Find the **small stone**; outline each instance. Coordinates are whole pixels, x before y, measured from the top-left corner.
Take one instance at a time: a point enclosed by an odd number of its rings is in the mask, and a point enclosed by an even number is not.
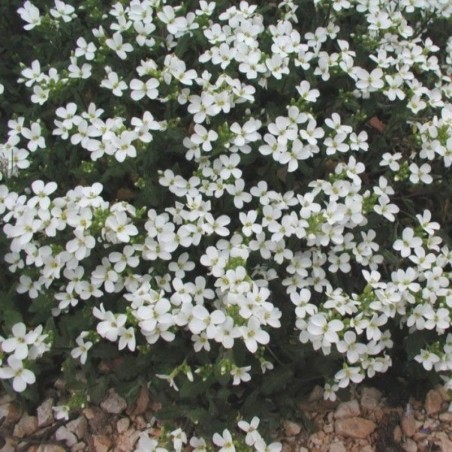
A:
[[[309,441],[314,448],[316,447],[320,447],[325,444],[327,436],[323,431],[319,431],[309,436]]]
[[[106,398],[101,404],[101,408],[108,413],[113,414],[119,414],[127,408],[127,404],[124,398],[120,397],[112,388],[109,392]]]
[[[376,425],[375,423],[366,419],[358,417],[351,417],[353,418],[338,419],[335,423],[335,432],[343,436],[358,439],[362,439],[367,438],[370,434],[374,432]]]
[[[129,414],[134,417],[141,414],[145,413],[148,407],[150,399],[148,390],[146,387],[142,387],[138,396],[137,400],[136,400],[130,413]]]
[[[88,423],[90,428],[90,432],[94,434],[103,434],[111,422],[111,417],[104,411],[97,407],[91,407],[93,408],[83,410],[83,415],[88,419]]]
[[[22,410],[13,402],[5,398],[0,404],[0,420],[3,426],[9,426],[17,423],[22,415]]]
[[[68,430],[75,434],[79,440],[84,439],[87,433],[87,422],[85,417],[83,416],[79,416],[79,417],[71,421],[66,424]]]
[[[4,437],[4,443],[0,444],[1,446],[2,444],[1,451],[2,452],[15,452],[17,449],[17,440],[13,439],[15,438],[8,437]]]
[[[117,431],[118,433],[122,433],[126,431],[129,428],[130,424],[130,419],[125,417],[117,421],[116,426]]]
[[[65,426],[61,426],[55,433],[55,438],[59,441],[63,441],[70,447],[74,445],[78,442],[78,440],[74,433],[73,433]]]
[[[441,411],[443,399],[441,393],[437,390],[433,389],[428,392],[425,400],[424,407],[428,415],[435,414]]]
[[[92,439],[92,441],[93,447],[95,452],[108,452],[112,445],[112,441],[111,441],[110,437],[103,435],[93,435],[91,439]]]
[[[441,395],[443,399],[443,401],[448,402],[450,402],[452,399],[450,392],[451,391],[448,391],[446,387],[442,385],[439,385],[435,386],[435,388]]]
[[[143,430],[147,427],[147,423],[145,420],[142,416],[137,416],[134,420],[134,424],[137,430]]]
[[[411,437],[416,433],[417,429],[417,424],[415,419],[413,415],[409,414],[411,415],[407,415],[403,416],[400,423],[403,434],[408,437]]]
[[[335,419],[341,419],[360,416],[361,413],[359,404],[357,400],[350,400],[352,401],[340,403],[334,414]]]
[[[328,452],[347,452],[347,450],[342,442],[338,441],[340,442],[337,442],[331,443],[328,449]]]
[[[449,438],[445,432],[438,432],[434,441],[436,445],[440,447],[441,451],[442,452],[451,452],[452,450],[452,442]]]
[[[360,400],[361,406],[364,410],[371,411],[377,407],[382,397],[382,393],[375,388],[369,387],[365,387],[362,391]]]
[[[406,452],[417,452],[418,450],[418,448],[416,442],[411,439],[407,439],[402,445],[402,449]]]
[[[80,442],[71,447],[71,452],[83,452],[87,450],[87,446],[85,442]]]
[[[294,436],[298,435],[301,431],[301,427],[300,425],[288,420],[287,420],[285,421],[284,422],[284,430],[286,435],[289,436]]]
[[[55,389],[57,389],[59,391],[64,391],[66,387],[66,383],[62,378],[58,378],[55,382],[54,385]]]
[[[394,442],[399,443],[401,442],[402,438],[402,431],[400,427],[398,425],[394,428],[393,435]]]
[[[360,449],[359,452],[375,452],[375,450],[372,446],[368,444],[368,445],[365,446]]]
[[[133,429],[130,429],[121,434],[116,437],[115,444],[115,452],[128,452],[134,450],[134,447],[139,437],[140,432]]]
[[[14,436],[19,438],[23,438],[32,434],[38,429],[38,420],[36,416],[30,416],[25,414],[19,421],[14,428]]]
[[[84,409],[83,408],[82,414],[89,420],[94,418],[95,417],[95,413],[93,409],[94,408],[89,407]]]
[[[36,452],[65,452],[65,448],[61,446],[53,444],[49,444],[45,445],[40,445],[37,450]]]
[[[323,400],[324,390],[322,386],[316,385],[311,392],[308,397],[308,401],[311,402],[317,401],[319,400]]]
[[[446,411],[448,412],[446,412],[439,414],[439,419],[441,422],[452,423],[452,412]]]
[[[52,407],[54,406],[54,400],[50,398],[43,402],[37,409],[38,428],[39,427],[43,427],[51,424],[54,420],[53,411]]]

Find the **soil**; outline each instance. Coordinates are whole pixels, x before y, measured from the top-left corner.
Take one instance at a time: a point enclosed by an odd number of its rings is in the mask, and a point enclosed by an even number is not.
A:
[[[273,436],[283,444],[283,452],[395,452],[399,451],[414,452],[452,452],[452,412],[451,401],[447,393],[440,387],[429,390],[422,401],[410,397],[404,399],[405,404],[396,406],[378,388],[361,386],[352,390],[343,399],[332,402],[323,400],[323,390],[319,387],[315,388],[305,402],[300,404],[300,417],[307,421],[298,423],[288,419],[282,421],[282,428]],[[27,413],[20,409],[18,404],[8,395],[0,396],[0,452],[133,452],[141,432],[148,432],[149,436],[159,437],[160,429],[156,416],[160,406],[152,401],[148,392],[144,389],[131,407],[115,391],[110,391],[99,406],[89,406],[68,420],[54,420],[52,407],[55,403],[50,397],[33,413]],[[184,452],[190,451],[188,446]]]

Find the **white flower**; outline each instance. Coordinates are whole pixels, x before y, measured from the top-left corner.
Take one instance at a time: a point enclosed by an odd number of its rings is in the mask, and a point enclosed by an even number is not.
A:
[[[251,376],[248,372],[251,370],[251,366],[239,367],[235,366],[231,369],[230,373],[233,378],[233,385],[238,385],[242,382],[247,382],[251,380]]]
[[[33,372],[23,366],[23,362],[12,355],[7,359],[8,367],[0,367],[0,379],[13,379],[13,389],[17,392],[22,392],[26,389],[27,385],[35,383],[36,378]]]
[[[138,234],[138,230],[136,226],[131,223],[125,212],[119,211],[121,212],[114,212],[112,215],[108,216],[105,222],[105,229],[107,234],[111,231],[118,240],[122,242],[126,243],[130,241],[130,237]]]
[[[414,235],[414,230],[408,227],[403,230],[401,239],[398,239],[394,242],[393,247],[396,251],[399,251],[402,257],[407,257],[411,255],[413,249],[422,247],[422,239]]]
[[[246,432],[246,436],[245,441],[248,446],[253,446],[261,437],[257,430],[258,427],[261,420],[255,415],[249,423],[243,420],[238,422],[238,427],[245,432]]]
[[[190,138],[193,143],[200,146],[203,150],[207,152],[212,150],[212,142],[218,140],[218,134],[213,130],[208,130],[200,124],[196,124],[194,127],[194,134]]]
[[[235,452],[235,448],[231,434],[226,428],[221,435],[217,433],[214,434],[212,440],[215,445],[220,447],[220,448],[218,452]]]
[[[344,366],[344,368],[336,373],[335,378],[337,384],[340,388],[344,388],[348,386],[351,382],[356,383],[360,383],[364,378],[361,367],[352,367]]]
[[[111,38],[106,40],[105,43],[108,47],[115,51],[119,58],[123,60],[127,59],[127,52],[133,51],[133,46],[129,43],[123,43],[123,38],[120,32],[116,32]]]
[[[269,335],[266,331],[262,330],[259,321],[255,317],[251,317],[248,321],[247,326],[239,327],[244,341],[247,348],[250,352],[255,353],[258,347],[258,343],[264,345],[268,343],[270,339]]]
[[[25,324],[21,322],[15,324],[12,328],[13,337],[7,338],[1,342],[0,346],[4,352],[8,353],[12,353],[16,360],[23,360],[27,358],[29,351],[29,347],[34,343],[41,332],[43,327],[37,327],[37,329],[33,331],[27,333]]]
[[[335,319],[328,321],[324,313],[320,313],[316,314],[309,319],[308,332],[314,337],[320,337],[325,345],[334,344],[339,342],[339,337],[337,333],[338,332],[344,329],[344,325],[342,321]]]
[[[59,0],[55,0],[55,8],[50,9],[50,14],[57,19],[61,18],[66,23],[71,21],[74,15],[74,11],[75,11],[74,7],[68,4],[65,4],[63,1]]]
[[[423,349],[418,355],[416,355],[414,359],[418,362],[421,363],[424,368],[429,371],[432,370],[433,366],[440,361],[440,360],[439,356],[434,353],[433,353],[428,350]]]
[[[130,89],[132,90],[131,94],[131,98],[136,101],[140,100],[146,96],[150,99],[156,99],[159,93],[158,90],[159,82],[156,78],[151,78],[145,82],[141,80],[137,79],[133,79],[130,83]]]
[[[94,344],[90,341],[85,342],[84,339],[86,337],[86,333],[83,333],[79,335],[79,336],[76,340],[76,342],[78,346],[71,350],[71,355],[74,359],[78,359],[79,357],[81,364],[85,364],[87,359],[87,354],[89,350],[93,345]]]
[[[37,26],[41,24],[42,18],[41,18],[39,9],[35,6],[29,1],[26,1],[23,6],[24,7],[19,8],[17,12],[18,12],[22,19],[29,24],[24,26],[24,30],[30,30]]]
[[[413,163],[408,167],[411,173],[409,179],[413,184],[421,182],[427,184],[433,183],[433,179],[430,174],[431,170],[431,166],[426,163],[423,164],[419,167],[417,164]]]
[[[54,414],[55,419],[60,420],[69,420],[70,408],[68,405],[60,405],[58,406],[52,407]]]

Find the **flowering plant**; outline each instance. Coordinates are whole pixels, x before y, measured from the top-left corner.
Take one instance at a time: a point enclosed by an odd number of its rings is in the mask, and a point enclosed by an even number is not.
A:
[[[187,417],[198,430],[202,424],[220,450],[231,450],[229,427],[239,414],[249,419],[259,410],[271,416],[279,409],[272,395],[285,393],[291,401],[306,390],[308,380],[324,380],[325,397],[334,399],[338,390],[396,367],[403,369],[422,366],[431,377],[441,376],[447,388],[452,390],[451,263],[449,209],[452,155],[452,40],[445,31],[452,9],[448,0],[287,0],[259,5],[232,1],[121,0],[108,6],[99,0],[49,1],[12,1],[18,7],[2,6],[2,24],[11,28],[2,45],[8,64],[0,80],[2,92],[0,215],[2,223],[2,326],[0,378],[5,385],[32,398],[31,385],[50,373],[56,379],[61,367],[68,397],[61,406],[77,407],[87,386],[89,399],[97,401],[111,384],[132,398],[144,384],[166,401],[160,417]]]

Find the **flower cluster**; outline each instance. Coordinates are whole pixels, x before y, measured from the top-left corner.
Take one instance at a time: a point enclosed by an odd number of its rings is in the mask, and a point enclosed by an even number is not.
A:
[[[234,452],[242,447],[247,447],[247,450],[253,450],[259,452],[279,452],[283,449],[281,443],[275,442],[268,444],[264,440],[258,430],[260,419],[256,416],[249,422],[241,420],[236,424],[242,432],[246,433],[244,440],[241,438],[235,438],[228,429],[224,429],[223,434],[214,433],[212,439],[213,444],[219,452]],[[204,438],[194,436],[189,439],[184,431],[179,428],[164,435],[168,441],[158,440],[150,437],[147,431],[141,434],[136,447],[135,452],[148,452],[152,451],[161,452],[165,452],[169,449],[162,447],[162,442],[166,445],[167,441],[171,444],[171,450],[178,452],[183,450],[184,445],[189,445],[194,452],[206,452],[211,449]]]
[[[70,41],[54,61],[36,54],[22,65],[16,81],[29,95],[32,114],[9,117],[0,150],[0,204],[5,266],[17,277],[12,290],[30,301],[30,326],[20,323],[9,325],[13,336],[1,341],[1,351],[11,354],[0,369],[0,379],[13,379],[13,388],[19,393],[36,380],[28,365],[50,348],[45,335],[61,335],[71,348],[64,360],[74,366],[94,365],[103,344],[114,348],[120,356],[151,354],[160,347],[184,348],[181,360],[154,362],[149,380],[164,379],[175,389],[189,381],[218,381],[230,388],[250,383],[281,364],[274,352],[296,342],[312,354],[319,352],[336,363],[334,372],[326,377],[325,396],[334,400],[337,390],[384,372],[393,364],[392,351],[397,346],[394,330],[427,338],[410,359],[441,374],[449,390],[452,386],[452,300],[449,213],[434,194],[449,190],[452,158],[452,38],[429,32],[431,24],[451,18],[450,1],[315,0],[301,3],[290,0],[262,6],[241,2],[188,1],[177,6],[164,0],[121,0],[108,7],[96,0],[66,3],[58,0],[50,7],[26,0],[17,12],[32,36],[64,32]],[[259,451],[280,449],[265,445],[254,421],[238,425],[247,432],[246,444]],[[221,451],[235,451],[228,429],[212,438]],[[185,434],[174,432],[173,450],[188,442]],[[143,435],[138,448],[154,451],[154,440]],[[35,321],[32,312],[51,312],[52,322]],[[206,450],[202,439],[193,438],[190,443],[197,451]],[[92,12],[90,29],[82,25],[88,9]]]
[[[0,378],[8,380],[12,378],[12,387],[17,392],[21,392],[25,390],[27,386],[35,383],[36,379],[35,374],[29,368],[29,363],[38,359],[51,348],[47,340],[48,338],[47,334],[42,334],[44,328],[40,325],[32,330],[27,331],[27,327],[23,322],[13,324],[10,338],[0,338],[0,347],[2,352],[8,354],[8,359],[0,359]]]

